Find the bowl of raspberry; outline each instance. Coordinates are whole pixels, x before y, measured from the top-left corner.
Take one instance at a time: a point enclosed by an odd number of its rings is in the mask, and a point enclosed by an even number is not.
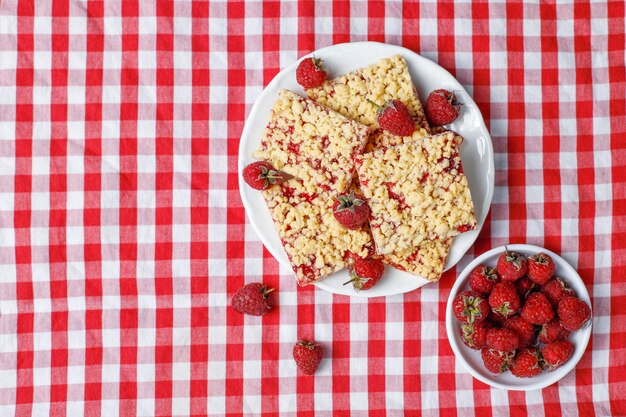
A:
[[[474,259],[459,275],[452,289],[448,300],[446,314],[446,328],[449,341],[457,359],[473,377],[496,388],[526,391],[545,388],[564,378],[577,364],[585,352],[591,335],[592,321],[590,297],[584,283],[574,268],[564,259],[551,251],[537,246],[524,244],[512,244],[492,249]]]

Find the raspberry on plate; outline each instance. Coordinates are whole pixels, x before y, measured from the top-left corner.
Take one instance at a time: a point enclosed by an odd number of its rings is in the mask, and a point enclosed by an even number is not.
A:
[[[363,197],[353,192],[338,196],[333,205],[333,214],[334,216],[340,224],[348,229],[355,230],[362,226],[368,219],[370,215],[370,210],[367,203]]]
[[[313,375],[317,369],[323,356],[323,350],[320,344],[314,341],[307,341],[301,340],[296,343],[293,349],[293,356],[297,365],[304,374],[309,375]]]
[[[537,285],[526,276],[525,276],[515,281],[515,285],[518,293],[521,299],[524,301],[529,294]]]
[[[513,283],[506,281],[508,282],[502,282],[495,284],[493,289],[489,297],[489,303],[493,311],[493,312],[505,317],[511,316],[519,310],[520,306],[520,301],[515,287]]]
[[[271,308],[267,302],[269,295],[274,289],[272,288],[268,288],[265,284],[259,283],[249,283],[240,289],[234,296],[232,300],[232,306],[234,310],[240,313],[256,316],[261,316],[267,313]]]
[[[526,274],[528,261],[524,255],[510,251],[506,251],[499,256],[497,263],[497,271],[503,281],[515,281]]]
[[[248,185],[254,189],[259,190],[264,190],[274,185],[278,185],[287,180],[293,178],[292,176],[283,172],[276,170],[270,163],[263,161],[257,161],[246,166],[243,171],[243,178]]]
[[[535,329],[533,325],[525,320],[519,316],[515,316],[508,319],[503,323],[504,327],[510,329],[514,331],[518,334],[519,338],[519,346],[523,347],[532,345],[535,337]]]
[[[537,292],[529,295],[526,300],[525,304],[522,306],[521,317],[532,324],[541,325],[546,324],[554,318],[554,311],[552,305],[542,293]]]
[[[484,347],[481,352],[481,356],[483,360],[485,367],[491,372],[495,374],[499,374],[505,371],[509,368],[511,362],[515,354],[515,351],[507,351],[505,352],[494,349],[488,347]]]
[[[558,315],[561,325],[566,329],[573,332],[581,329],[591,318],[591,311],[589,306],[584,301],[572,296],[568,296],[561,300],[558,305]]]
[[[495,269],[483,265],[479,265],[470,273],[469,278],[469,284],[472,289],[482,294],[489,294],[493,288],[496,283],[499,282],[499,278],[497,274]]]
[[[532,377],[537,375],[542,372],[542,370],[539,359],[540,354],[538,350],[534,348],[524,348],[517,353],[509,368],[512,374],[518,377]]]
[[[556,308],[561,300],[567,296],[574,296],[575,294],[574,290],[567,287],[564,281],[560,277],[555,277],[543,285],[540,290],[552,304]]]
[[[492,328],[487,332],[486,341],[486,345],[494,349],[501,351],[511,351],[517,349],[519,346],[519,338],[518,334],[514,331],[508,328]]]
[[[383,274],[386,266],[378,259],[368,258],[366,259],[359,259],[349,268],[350,280],[344,283],[344,285],[351,283],[356,291],[367,290],[374,286],[379,281]]]
[[[455,317],[460,321],[464,323],[472,323],[472,322],[485,320],[489,314],[489,305],[486,299],[483,298],[479,293],[472,291],[464,291],[456,296],[452,306]]]
[[[439,89],[430,93],[427,99],[425,108],[427,117],[430,124],[434,126],[439,126],[448,124],[453,122],[458,116],[461,108],[461,104],[454,93],[443,89]]]
[[[415,129],[415,123],[411,117],[408,109],[405,104],[398,100],[389,99],[381,106],[372,102],[378,109],[376,119],[379,127],[386,131],[399,136],[408,136],[412,134]]]
[[[562,327],[557,318],[543,325],[538,335],[538,342],[546,344],[565,339],[569,336],[570,332]]]
[[[544,253],[539,253],[528,258],[528,278],[539,285],[544,285],[554,274],[555,270],[555,266],[554,262],[550,256]]]
[[[327,77],[326,72],[321,68],[323,63],[322,59],[317,59],[313,57],[307,57],[301,61],[296,70],[296,80],[303,88],[307,89],[319,86],[323,84]]]
[[[558,368],[570,359],[573,353],[574,348],[571,342],[567,340],[561,340],[547,344],[543,347],[541,351],[544,363],[549,370],[552,371]]]
[[[460,334],[464,344],[470,348],[476,350],[480,350],[485,346],[487,333],[492,328],[491,324],[486,321],[478,321],[478,322],[462,324],[459,329],[460,330]]]

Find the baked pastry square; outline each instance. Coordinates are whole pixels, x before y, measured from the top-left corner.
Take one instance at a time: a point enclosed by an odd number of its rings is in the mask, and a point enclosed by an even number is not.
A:
[[[419,245],[425,240],[446,239],[466,231],[475,229],[476,225],[473,204],[467,180],[463,172],[459,149],[462,138],[449,131],[431,137],[388,148],[384,148],[357,157],[357,169],[362,192],[368,200],[371,210],[370,226],[378,254],[403,254]]]
[[[375,252],[370,233],[364,228],[357,230],[346,229],[334,218],[333,211],[334,195],[310,183],[297,179],[293,179],[263,191],[268,207],[283,245],[290,261],[299,285],[304,286],[321,279],[351,264],[355,258],[365,258]]]
[[[422,277],[434,282],[439,280],[443,272],[449,250],[452,242],[452,238],[441,240],[423,240],[417,247],[408,249],[402,252],[392,252],[381,256],[384,262],[403,271]]]
[[[375,64],[327,81],[320,86],[306,90],[307,95],[313,100],[361,123],[373,129],[367,149],[369,151],[383,147],[392,146],[425,137],[430,136],[430,129],[421,103],[413,83],[405,59],[398,55],[382,59]],[[407,107],[416,124],[416,129],[411,136],[400,137],[379,129],[376,119],[377,107],[371,102],[381,105],[389,99],[396,99],[402,101]]]
[[[285,89],[279,92],[278,98],[274,104],[270,114],[270,121],[263,133],[260,146],[254,155],[256,158],[268,161],[277,169],[292,175],[307,184],[315,184],[324,190],[340,193],[346,190],[351,183],[355,168],[354,157],[362,152],[368,140],[369,128],[336,112]]]

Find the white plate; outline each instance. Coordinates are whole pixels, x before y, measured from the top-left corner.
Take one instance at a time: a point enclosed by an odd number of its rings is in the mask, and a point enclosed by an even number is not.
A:
[[[591,324],[577,332],[571,333],[568,339],[574,344],[574,351],[572,357],[562,366],[551,372],[544,372],[532,378],[519,378],[508,372],[497,375],[492,374],[484,367],[480,351],[470,349],[464,345],[458,330],[458,322],[452,313],[452,303],[455,297],[459,292],[470,289],[467,279],[471,271],[480,264],[488,266],[495,266],[498,258],[506,247],[502,246],[491,250],[474,259],[462,272],[458,277],[451,291],[446,308],[446,328],[449,341],[456,356],[470,374],[482,382],[497,388],[512,390],[526,391],[544,388],[560,380],[574,368],[581,358],[587,346],[591,333]],[[591,307],[589,294],[581,278],[569,263],[558,255],[546,249],[537,246],[524,244],[505,245],[508,250],[530,255],[542,252],[548,254],[554,261],[556,268],[555,275],[564,279],[570,288],[574,289],[578,298],[584,301]]]
[[[424,100],[431,91],[442,88],[454,91],[461,102],[465,103],[461,116],[448,127],[464,137],[461,153],[465,173],[468,179],[478,222],[478,229],[457,236],[454,240],[445,266],[446,270],[455,265],[476,239],[487,215],[492,200],[494,183],[494,164],[492,143],[481,114],[475,103],[465,90],[451,74],[433,62],[405,48],[374,42],[360,42],[335,45],[315,51],[313,55],[324,60],[326,68],[330,68],[330,77],[335,77],[362,67],[376,63],[379,59],[399,54],[405,58],[420,98]],[[257,99],[246,121],[241,138],[238,164],[239,184],[245,184],[241,175],[244,167],[255,160],[252,155],[259,145],[262,132],[268,122],[269,113],[280,89],[285,88],[305,96],[304,90],[296,83],[295,74],[298,62],[294,63],[277,74]],[[320,288],[334,293],[363,297],[385,296],[407,292],[428,284],[428,280],[388,267],[383,279],[372,289],[356,293],[351,286],[342,285],[348,278],[347,270],[340,271],[315,284]],[[239,186],[244,207],[253,227],[271,254],[283,265],[291,267],[261,193],[247,186]]]

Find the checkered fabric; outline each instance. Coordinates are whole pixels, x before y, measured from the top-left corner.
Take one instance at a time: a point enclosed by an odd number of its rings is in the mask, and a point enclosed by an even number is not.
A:
[[[626,416],[626,145],[625,6],[623,1],[563,3],[477,2],[349,2],[103,1],[58,0],[33,2],[0,1],[0,416],[114,416],[361,415],[488,416]],[[496,186],[491,213],[474,247],[440,281],[408,294],[369,300],[336,296],[311,287],[298,289],[291,273],[272,258],[250,226],[240,200],[236,168],[240,134],[251,105],[274,75],[302,55],[333,43],[373,40],[406,46],[450,70],[475,98],[491,132],[495,150]],[[477,254],[507,242],[537,244],[561,254],[579,271],[593,299],[593,336],[578,367],[557,384],[540,391],[522,393],[493,389],[469,376],[455,359],[444,330],[445,303],[457,273]],[[246,282],[264,281],[277,289],[276,308],[263,318],[238,315],[229,306],[230,297]],[[323,344],[326,356],[314,378],[298,373],[290,355],[295,340],[312,336]]]

